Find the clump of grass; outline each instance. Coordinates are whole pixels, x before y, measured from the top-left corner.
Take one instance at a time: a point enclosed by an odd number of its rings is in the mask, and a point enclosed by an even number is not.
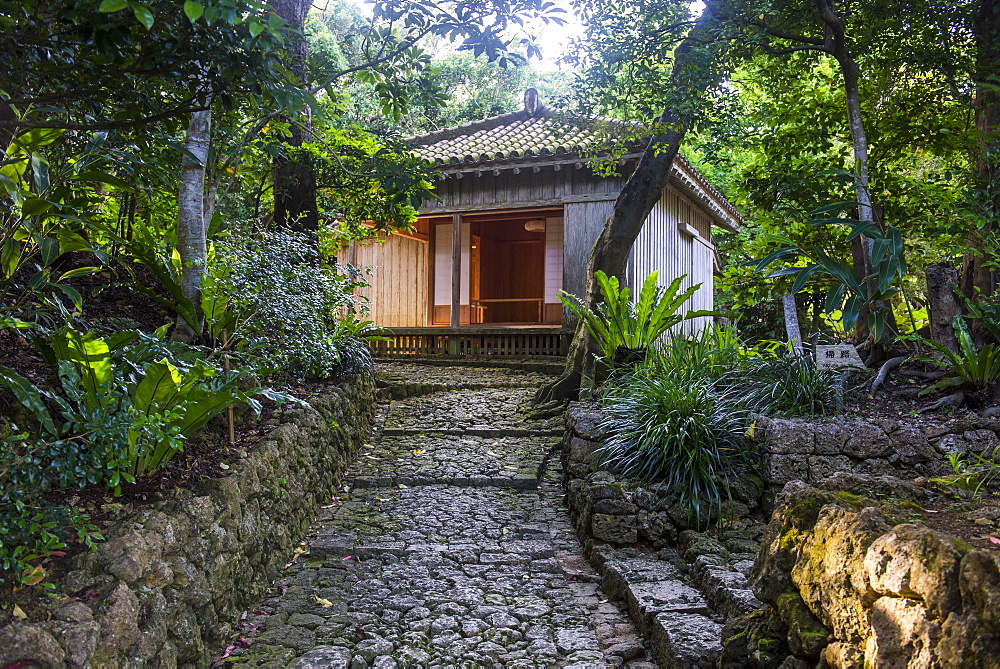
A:
[[[837,412],[843,407],[845,373],[819,369],[811,357],[781,350],[753,359],[742,374],[745,401],[763,413],[788,417],[802,415],[829,415]]]
[[[647,372],[636,372],[628,384],[605,397],[606,417],[600,426],[606,438],[599,455],[605,466],[627,477],[660,484],[667,490],[678,495],[679,504],[687,509],[698,526],[721,513],[723,494],[728,497],[727,478],[736,461],[744,460],[746,434],[753,415],[731,392],[721,389],[713,382],[701,379],[684,379]]]

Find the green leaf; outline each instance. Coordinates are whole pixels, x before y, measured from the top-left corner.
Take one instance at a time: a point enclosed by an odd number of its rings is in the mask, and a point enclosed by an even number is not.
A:
[[[87,266],[89,267],[81,267],[70,270],[62,274],[58,279],[59,282],[69,278],[77,276],[90,275],[102,271],[100,267]]]
[[[125,0],[103,0],[99,6],[98,11],[104,13],[113,13],[119,11],[128,7],[128,2]]]
[[[250,33],[252,37],[256,37],[264,31],[265,27],[264,25],[256,21],[250,23],[249,28]]]
[[[192,0],[186,0],[183,6],[184,12],[187,17],[192,23],[198,20],[204,13],[204,7],[201,2],[196,2]]]
[[[92,170],[79,173],[69,178],[74,180],[90,182],[97,182],[109,184],[128,191],[134,190],[129,183],[113,175],[100,171],[94,171]]]
[[[53,207],[53,203],[41,198],[28,198],[22,205],[22,214],[26,216],[33,216],[43,214]]]
[[[137,20],[148,30],[150,30],[154,24],[155,18],[153,14],[148,7],[140,4],[133,5],[133,12]]]
[[[57,428],[51,415],[45,405],[40,391],[25,378],[6,366],[0,365],[0,385],[4,385],[14,394],[24,407],[31,411],[42,425],[51,435],[58,436],[60,432]]]
[[[31,165],[37,194],[41,194],[48,189],[50,184],[49,171],[49,164],[45,157],[40,153],[36,152],[31,154]]]

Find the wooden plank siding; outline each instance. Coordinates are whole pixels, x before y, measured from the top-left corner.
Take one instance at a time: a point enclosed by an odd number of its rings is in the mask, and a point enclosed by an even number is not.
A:
[[[709,310],[713,308],[713,279],[714,248],[711,241],[710,222],[707,216],[676,190],[670,186],[650,214],[632,249],[627,271],[627,281],[634,295],[648,275],[654,271],[659,272],[658,283],[665,286],[678,276],[683,276],[682,290],[700,284],[702,285],[685,306],[685,310]],[[707,316],[686,323],[684,329],[695,332],[711,320]]]
[[[586,287],[586,269],[592,248],[614,206],[614,201],[600,201],[566,204],[564,210],[563,284],[563,290],[571,294],[583,297]],[[563,321],[566,326],[574,326],[577,320],[568,309],[564,309]]]
[[[356,290],[358,294],[367,298],[371,311],[370,319],[384,327],[426,325],[428,321],[427,269],[428,245],[415,239],[392,235],[382,245],[376,242],[356,245],[355,266],[364,271],[370,269],[371,273],[363,276],[370,286]]]
[[[484,211],[511,208],[534,208],[546,206],[556,206],[569,202],[581,200],[614,200],[623,184],[621,177],[603,178],[596,175],[585,165],[567,164],[557,170],[551,165],[542,167],[536,172],[531,168],[520,169],[516,175],[513,170],[503,170],[496,176],[488,168],[478,173],[474,172],[465,173],[460,178],[456,175],[450,175],[437,181],[434,189],[441,199],[425,202],[420,210],[422,215],[443,213]]]

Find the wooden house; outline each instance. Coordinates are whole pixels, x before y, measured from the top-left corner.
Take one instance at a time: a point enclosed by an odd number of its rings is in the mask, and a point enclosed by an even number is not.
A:
[[[617,176],[602,176],[589,167],[614,136],[615,122],[580,119],[543,105],[535,89],[528,89],[520,111],[412,138],[413,150],[436,166],[436,200],[424,201],[414,232],[394,234],[378,242],[353,245],[348,255],[353,266],[374,268],[364,295],[369,299],[372,321],[392,332],[391,341],[378,343],[378,353],[465,353],[564,354],[574,321],[557,297],[560,291],[583,295],[588,255],[643,147],[634,145],[621,156]],[[742,221],[738,211],[687,161],[679,156],[661,200],[650,214],[633,249],[628,269],[628,284],[634,286],[656,269],[663,284],[685,274],[685,286],[702,284],[689,306],[695,310],[713,307],[713,275],[719,264],[712,238],[712,225],[735,231]]]

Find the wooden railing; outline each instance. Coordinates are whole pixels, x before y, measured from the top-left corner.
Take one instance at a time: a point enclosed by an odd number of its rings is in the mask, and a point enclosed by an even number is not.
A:
[[[565,356],[573,332],[559,328],[525,328],[505,330],[500,328],[396,328],[379,332],[386,340],[369,342],[373,352],[378,357],[443,355],[504,356]]]

